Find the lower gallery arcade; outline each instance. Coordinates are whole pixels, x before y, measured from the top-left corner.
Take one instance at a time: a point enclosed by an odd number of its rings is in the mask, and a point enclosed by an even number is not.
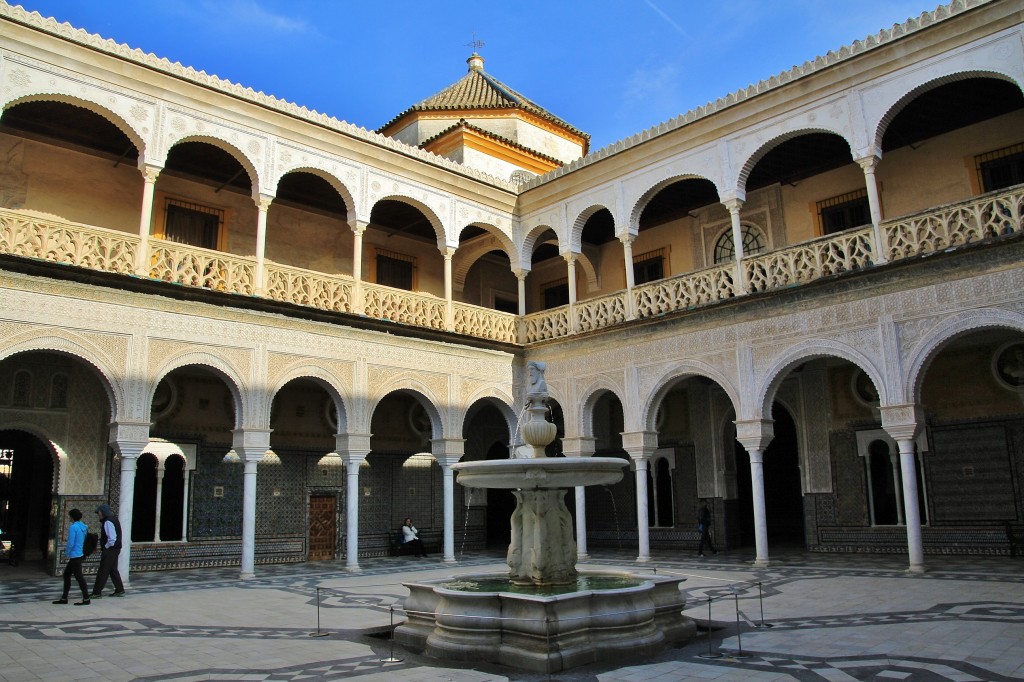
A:
[[[449,562],[481,548],[505,546],[511,503],[500,491],[468,491],[453,482],[451,465],[461,460],[508,457],[527,359],[547,362],[552,418],[560,428],[551,456],[621,456],[632,463],[622,483],[588,490],[573,502],[580,555],[601,547],[635,549],[641,562],[654,550],[694,551],[698,540],[694,520],[701,501],[710,501],[718,548],[747,551],[757,562],[769,563],[773,548],[798,547],[819,551],[908,553],[912,571],[936,553],[1011,553],[1020,525],[1019,490],[1024,453],[1024,319],[1002,292],[1024,290],[1020,270],[1001,262],[1019,257],[1016,246],[981,264],[957,265],[957,280],[935,281],[926,269],[909,267],[898,280],[852,299],[851,286],[835,284],[808,302],[779,296],[716,316],[714,325],[702,314],[519,352],[465,346],[304,321],[268,321],[262,313],[202,303],[184,304],[98,286],[82,287],[32,274],[5,275],[4,306],[25,321],[7,324],[0,375],[0,442],[10,494],[4,528],[24,561],[40,561],[52,573],[60,564],[67,509],[92,509],[108,499],[131,514],[130,567],[135,570],[241,564],[243,576],[265,563],[336,559],[357,571],[360,559],[389,553],[403,518],[412,516],[429,548]],[[988,307],[960,310],[955,300],[988,296]],[[63,325],[53,326],[55,300]]]

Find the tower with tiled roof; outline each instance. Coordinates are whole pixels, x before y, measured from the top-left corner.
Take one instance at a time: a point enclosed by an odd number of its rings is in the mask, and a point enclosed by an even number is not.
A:
[[[382,134],[496,176],[505,178],[521,176],[523,171],[533,174],[542,174],[585,155],[589,146],[589,135],[572,126],[484,71],[482,57],[474,52],[468,59],[468,73],[450,86],[407,109],[378,130]]]

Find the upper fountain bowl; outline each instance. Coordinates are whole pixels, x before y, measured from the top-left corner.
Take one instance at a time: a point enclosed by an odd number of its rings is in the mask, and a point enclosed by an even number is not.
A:
[[[621,480],[628,460],[612,457],[576,457],[554,458],[534,458],[509,459],[463,462],[453,465],[460,484],[467,487],[509,489],[560,489],[581,486],[612,484]]]

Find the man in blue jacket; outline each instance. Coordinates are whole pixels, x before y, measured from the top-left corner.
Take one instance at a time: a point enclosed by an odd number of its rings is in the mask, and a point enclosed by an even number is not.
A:
[[[120,597],[124,595],[125,591],[118,567],[119,556],[122,545],[122,531],[118,518],[107,504],[101,504],[96,510],[101,526],[100,538],[101,558],[92,593],[92,598],[102,598],[102,591],[109,576],[115,587],[112,597]]]
[[[56,604],[67,604],[71,583],[71,577],[74,576],[82,592],[82,600],[73,605],[90,605],[90,599],[88,587],[83,575],[82,564],[84,559],[83,548],[87,527],[81,520],[83,515],[81,511],[76,508],[69,511],[69,516],[73,521],[69,528],[66,548],[67,564],[63,573],[63,592],[60,598],[51,603]]]

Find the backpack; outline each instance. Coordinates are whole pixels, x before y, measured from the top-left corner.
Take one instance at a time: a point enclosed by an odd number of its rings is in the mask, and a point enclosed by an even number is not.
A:
[[[87,532],[83,544],[83,556],[88,557],[94,553],[97,548],[100,539],[96,533]]]

